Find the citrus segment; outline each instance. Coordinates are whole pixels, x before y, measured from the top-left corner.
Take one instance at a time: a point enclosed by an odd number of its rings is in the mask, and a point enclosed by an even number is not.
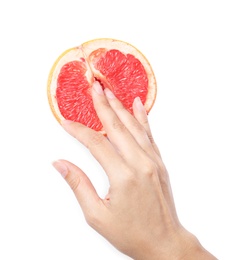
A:
[[[117,98],[121,101],[125,108],[127,108],[132,114],[132,107],[133,101],[136,96],[140,97],[143,104],[145,103],[148,90],[148,80],[146,72],[143,66],[140,61],[130,54],[124,54],[117,50],[109,50],[111,51],[104,52],[100,58],[99,58],[97,54],[97,60],[96,62],[92,59],[94,67],[104,76],[104,79],[111,88]]]
[[[58,76],[56,94],[56,98],[60,112],[64,118],[70,120],[74,121],[79,122],[92,128],[98,131],[102,129],[102,125],[94,109],[90,91],[90,85],[85,75],[87,69],[85,65],[85,60],[79,61],[73,61],[65,64],[62,68]]]

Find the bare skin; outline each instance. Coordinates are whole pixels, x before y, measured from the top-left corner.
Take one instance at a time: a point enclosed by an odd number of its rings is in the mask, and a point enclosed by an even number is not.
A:
[[[168,174],[156,144],[153,139],[145,110],[139,98],[135,99],[133,105],[134,116],[127,111],[109,89],[102,90],[101,86],[96,82],[93,86],[92,95],[95,108],[107,134],[107,137],[81,124],[69,121],[63,121],[62,126],[67,132],[88,148],[97,161],[101,164],[109,179],[110,186],[109,191],[104,199],[100,198],[88,177],[80,168],[65,160],[54,161],[53,165],[62,175],[73,191],[81,207],[88,224],[103,236],[121,252],[137,260],[156,260],[205,259],[217,259],[203,247],[195,236],[189,232],[181,225],[176,212]]]

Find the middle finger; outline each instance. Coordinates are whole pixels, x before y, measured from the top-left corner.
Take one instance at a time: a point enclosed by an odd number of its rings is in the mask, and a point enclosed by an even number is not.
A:
[[[103,125],[105,131],[110,142],[115,146],[117,150],[121,155],[123,157],[128,161],[132,161],[137,162],[143,155],[144,157],[144,152],[132,135],[121,121],[112,108],[109,103],[100,84],[96,81],[93,85],[93,89],[92,94],[94,105],[98,116]]]

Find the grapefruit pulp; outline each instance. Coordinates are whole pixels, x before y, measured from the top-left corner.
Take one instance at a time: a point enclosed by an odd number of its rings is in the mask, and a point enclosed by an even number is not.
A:
[[[132,114],[132,105],[135,97],[139,96],[148,114],[153,105],[156,97],[156,80],[151,66],[147,59],[140,51],[130,44],[123,41],[112,39],[95,39],[82,44],[80,46],[66,50],[65,52],[61,54],[54,64],[49,74],[47,90],[49,104],[54,115],[59,122],[64,119],[79,122],[97,131],[103,131],[102,125],[94,109],[91,93],[91,87],[94,81],[99,81],[103,88],[109,88],[122,103],[127,110]]]

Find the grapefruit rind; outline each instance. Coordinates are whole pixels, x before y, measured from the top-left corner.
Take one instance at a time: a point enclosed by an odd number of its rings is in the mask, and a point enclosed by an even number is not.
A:
[[[86,76],[88,81],[91,86],[94,81],[94,77],[104,78],[97,69],[95,69],[94,65],[90,59],[90,54],[94,51],[100,48],[103,48],[108,50],[112,49],[116,49],[126,54],[130,54],[134,56],[141,62],[147,74],[148,78],[148,91],[146,99],[144,106],[148,114],[152,108],[154,104],[156,98],[157,92],[157,86],[155,76],[151,66],[149,62],[145,56],[136,48],[132,45],[124,41],[107,38],[100,38],[98,39],[90,40],[77,47],[71,48],[63,52],[58,58],[53,65],[51,69],[48,77],[47,90],[48,101],[52,112],[55,117],[59,123],[65,119],[60,112],[56,98],[57,81],[59,73],[63,65],[69,62],[76,60],[80,60],[82,57],[86,59],[87,72],[85,76]]]

